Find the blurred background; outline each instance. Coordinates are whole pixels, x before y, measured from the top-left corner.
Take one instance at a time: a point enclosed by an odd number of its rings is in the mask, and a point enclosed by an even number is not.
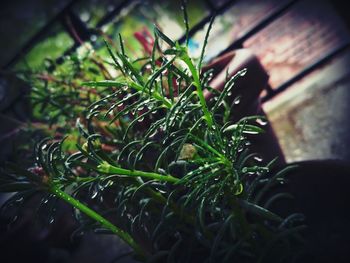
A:
[[[241,48],[249,48],[257,57],[269,76],[269,82],[262,94],[263,107],[269,118],[285,156],[288,162],[313,159],[339,159],[350,160],[349,137],[350,132],[347,114],[349,110],[349,87],[350,83],[349,50],[350,37],[346,1],[308,0],[289,1],[285,0],[226,0],[188,0],[188,11],[190,18],[190,51],[194,57],[198,56],[210,17],[217,14],[207,49],[206,62],[229,51]],[[173,39],[184,40],[183,18],[180,1],[86,0],[63,0],[59,1],[43,0],[17,0],[4,2],[0,11],[0,62],[2,75],[7,72],[19,72],[26,69],[41,68],[46,58],[60,62],[65,56],[85,43],[93,46],[102,56],[107,55],[103,42],[96,36],[102,34],[116,40],[119,32],[123,36],[127,50],[137,56],[142,55],[142,42],[136,35],[152,34],[154,24],[158,25],[163,31]],[[13,115],[17,118],[24,118],[25,113],[20,106],[23,94],[17,82],[2,76],[0,80],[0,109],[2,115]],[[4,130],[1,134],[6,134],[12,130]],[[7,137],[2,136],[2,144]]]
[[[234,50],[247,49],[256,57],[269,78],[260,95],[260,99],[287,162],[337,159],[350,164],[350,124],[348,114],[350,109],[350,18],[346,1],[314,0],[187,0],[190,26],[189,48],[193,57],[198,57],[208,24],[212,16],[216,15],[207,48],[205,62],[209,63],[215,59]],[[0,161],[6,160],[15,150],[16,144],[9,139],[16,133],[16,123],[11,124],[10,120],[25,121],[30,114],[25,100],[31,88],[15,76],[27,70],[39,70],[47,62],[63,63],[66,56],[86,45],[93,47],[100,56],[108,56],[105,45],[99,36],[117,41],[119,32],[123,36],[126,50],[135,57],[142,56],[147,48],[147,39],[152,35],[154,24],[171,38],[184,42],[185,34],[181,1],[149,0],[145,1],[129,0],[13,0],[2,2],[0,10]],[[115,247],[120,246],[120,241],[109,237],[97,238],[92,235],[84,239],[81,246],[87,248],[94,246],[95,250],[103,251],[99,259],[93,260],[96,255],[94,251],[87,249],[78,250],[71,259],[61,250],[50,251],[55,254],[53,262],[105,262],[111,257],[110,253],[117,255],[125,251],[125,247],[120,247],[121,251],[105,250],[111,244]]]

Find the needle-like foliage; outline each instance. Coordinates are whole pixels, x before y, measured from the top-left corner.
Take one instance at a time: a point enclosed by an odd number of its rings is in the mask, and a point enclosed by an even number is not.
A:
[[[80,231],[91,227],[116,234],[132,248],[136,259],[149,262],[269,262],[288,262],[294,260],[297,254],[295,245],[300,241],[299,231],[305,227],[300,224],[300,214],[293,214],[284,218],[268,209],[275,200],[290,196],[282,192],[270,197],[271,189],[280,183],[292,167],[288,167],[275,174],[270,173],[274,162],[264,163],[257,154],[250,152],[248,135],[264,133],[262,116],[247,116],[234,123],[229,120],[234,112],[231,95],[236,79],[245,77],[246,69],[241,70],[228,79],[221,93],[210,88],[210,72],[202,72],[202,63],[209,32],[205,39],[202,55],[197,62],[190,57],[186,46],[173,41],[156,27],[154,33],[155,41],[152,53],[147,59],[133,60],[125,52],[121,35],[119,49],[113,49],[106,41],[106,47],[111,58],[110,65],[119,72],[117,77],[93,80],[81,79],[67,83],[52,84],[46,78],[44,89],[33,88],[34,102],[44,110],[48,107],[56,112],[50,119],[50,125],[57,124],[60,117],[65,116],[65,123],[75,123],[75,129],[69,130],[70,134],[64,140],[44,139],[36,145],[36,163],[28,169],[9,164],[4,167],[1,179],[0,192],[18,192],[6,202],[4,208],[21,197],[27,198],[37,191],[46,192],[49,199],[61,199],[74,207],[75,214],[81,223]],[[215,98],[211,101],[206,101],[203,92],[206,88],[213,91]],[[67,142],[77,145],[64,151]],[[75,111],[68,111],[69,102],[74,107]],[[100,209],[92,209],[92,204]]]

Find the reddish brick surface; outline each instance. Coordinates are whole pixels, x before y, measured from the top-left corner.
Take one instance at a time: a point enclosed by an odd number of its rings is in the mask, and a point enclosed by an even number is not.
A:
[[[307,66],[319,59],[337,47],[350,41],[350,35],[348,30],[340,19],[332,6],[324,0],[316,2],[311,0],[301,0],[294,5],[283,15],[274,21],[265,28],[249,39],[244,44],[244,46],[252,49],[268,72],[270,76],[270,84],[274,89]]]
[[[222,15],[225,17],[224,24],[228,23],[228,30],[230,38],[234,40],[242,36],[243,35],[262,20],[280,6],[289,1],[287,0],[240,0],[234,2],[231,8]],[[219,16],[217,19],[221,19]]]

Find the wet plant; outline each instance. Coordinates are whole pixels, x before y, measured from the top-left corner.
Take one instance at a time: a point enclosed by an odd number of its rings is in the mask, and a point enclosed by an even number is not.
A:
[[[222,91],[216,91],[210,87],[210,72],[202,71],[202,64],[209,32],[213,21],[211,21],[200,58],[196,61],[190,57],[187,47],[188,40],[182,45],[170,39],[155,26],[154,33],[154,43],[152,53],[149,57],[133,60],[125,51],[121,35],[118,49],[106,42],[106,47],[112,61],[107,64],[119,73],[114,79],[110,74],[104,74],[106,79],[90,80],[76,76],[77,82],[59,84],[60,92],[56,94],[48,80],[44,89],[33,89],[34,99],[42,111],[56,109],[55,114],[48,116],[50,125],[57,124],[63,115],[65,125],[74,123],[74,127],[65,130],[66,134],[62,139],[46,138],[37,143],[35,149],[35,162],[30,168],[8,163],[4,166],[1,177],[0,192],[17,192],[3,205],[3,210],[20,199],[28,199],[37,192],[44,193],[45,203],[60,199],[74,207],[74,215],[82,225],[77,231],[93,228],[97,231],[108,232],[116,235],[132,248],[134,259],[148,262],[259,262],[290,262],[297,258],[300,232],[305,226],[300,223],[301,216],[297,213],[282,217],[269,209],[272,203],[281,198],[289,197],[288,193],[271,194],[271,189],[279,185],[286,175],[293,167],[289,166],[276,173],[270,172],[275,160],[263,163],[258,155],[250,152],[248,134],[257,136],[264,131],[263,126],[265,122],[261,116],[247,116],[234,123],[229,118],[235,114],[233,105],[239,101],[231,98],[231,93],[238,78],[244,78],[246,68],[229,77]],[[211,90],[214,94],[213,100],[207,101],[202,93],[206,89]],[[67,103],[71,103],[75,111],[70,111]]]

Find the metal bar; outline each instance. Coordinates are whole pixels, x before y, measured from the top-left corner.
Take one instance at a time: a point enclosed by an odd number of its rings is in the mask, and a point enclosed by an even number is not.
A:
[[[245,41],[261,30],[267,26],[276,19],[281,16],[289,10],[289,8],[293,6],[298,0],[292,0],[283,5],[274,12],[269,16],[266,17],[255,26],[247,32],[244,35],[233,42],[224,50],[220,52],[218,56],[220,56],[223,54],[238,48],[242,48]]]
[[[89,35],[93,34],[94,30],[101,28],[104,25],[110,22],[121,10],[123,8],[130,4],[130,3],[134,1],[135,0],[126,0],[121,3],[112,11],[103,17],[101,19],[97,24],[95,29],[88,29],[84,32],[88,32]],[[75,42],[75,44],[64,52],[62,55],[57,58],[56,57],[56,62],[59,64],[63,63],[63,58],[68,55],[75,51],[81,44],[82,43]],[[84,39],[82,40],[86,40],[88,39]]]
[[[262,98],[260,101],[265,102],[269,100],[278,94],[285,90],[299,80],[326,62],[339,54],[345,50],[350,47],[350,42],[347,42],[331,51],[321,58],[310,65],[306,67],[298,73],[275,89],[267,93],[267,95]]]
[[[60,20],[63,16],[77,0],[72,0],[55,16],[44,26],[33,36],[23,45],[20,49],[6,64],[2,66],[2,69],[5,70],[7,69],[20,59],[24,54],[28,53],[28,52],[39,40],[43,38],[54,24],[55,23]]]
[[[211,12],[215,12],[217,9],[217,7],[209,0],[205,0],[205,3],[207,6],[211,11]]]
[[[113,19],[116,15],[120,13],[121,9],[125,7],[133,1],[134,0],[124,0],[115,8],[110,12],[107,14],[97,23],[96,28],[99,28],[113,20]]]
[[[87,26],[80,18],[76,13],[71,10],[68,10],[65,15],[61,18],[61,22],[63,26],[68,33],[75,42],[76,45],[80,45],[85,41],[89,40],[92,33]]]

